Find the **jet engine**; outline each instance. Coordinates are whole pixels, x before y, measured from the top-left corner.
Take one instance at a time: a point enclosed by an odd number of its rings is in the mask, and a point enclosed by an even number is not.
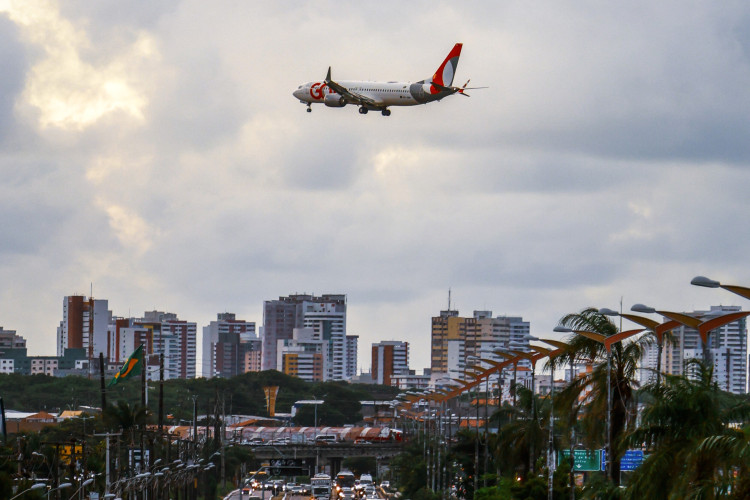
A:
[[[332,94],[326,94],[324,98],[324,104],[329,107],[342,107],[347,104],[346,100],[341,95],[330,93]]]

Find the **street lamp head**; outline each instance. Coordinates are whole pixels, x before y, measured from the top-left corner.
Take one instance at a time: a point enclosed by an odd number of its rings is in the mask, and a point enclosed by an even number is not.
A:
[[[573,331],[572,329],[567,327],[558,325],[559,326],[555,326],[553,329],[554,332],[563,333],[572,333]]]
[[[603,315],[608,316],[619,316],[619,312],[616,311],[609,308],[600,308],[598,312]]]
[[[30,490],[36,490],[41,488],[45,488],[47,486],[46,483],[34,483],[30,488]]]
[[[522,337],[523,340],[532,341],[536,341],[541,340],[537,337],[533,336],[529,334],[527,334]]]
[[[89,478],[82,483],[82,487],[88,486],[89,485],[94,482],[94,478]]]
[[[631,311],[644,313],[648,314],[652,314],[656,312],[655,308],[647,306],[643,304],[639,303],[636,304],[635,304],[631,307]]]
[[[713,280],[703,276],[695,276],[691,281],[692,285],[710,288],[718,288],[722,285],[719,281]]]

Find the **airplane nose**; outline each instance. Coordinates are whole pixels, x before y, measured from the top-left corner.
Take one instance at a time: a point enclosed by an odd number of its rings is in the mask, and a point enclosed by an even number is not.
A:
[[[293,96],[297,98],[298,99],[302,99],[302,97],[304,93],[302,89],[298,89],[293,92]]]

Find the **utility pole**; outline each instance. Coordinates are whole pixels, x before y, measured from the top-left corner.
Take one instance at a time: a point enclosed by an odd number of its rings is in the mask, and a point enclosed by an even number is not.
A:
[[[194,463],[197,459],[197,395],[192,395],[193,403],[193,441],[192,445],[193,449],[192,452],[192,456]]]
[[[100,384],[102,407],[102,414],[106,409],[106,401],[105,378],[104,359],[102,351],[99,354],[100,376]]]
[[[220,428],[221,430],[220,442],[221,448],[221,458],[222,480],[222,486],[223,490],[226,490],[226,481],[225,458],[225,448],[226,422],[225,405],[225,395],[226,394],[222,393],[222,420]]]
[[[147,397],[147,363],[148,356],[144,353],[141,358],[143,364],[141,372],[141,403],[143,408],[146,409],[148,404]],[[144,472],[145,460],[145,422],[140,425],[140,468],[139,473]]]
[[[158,428],[161,439],[163,433],[164,415],[163,393],[164,383],[164,355],[162,352],[160,355],[160,363],[159,372],[160,376],[159,393],[158,418]]]
[[[104,436],[106,440],[105,467],[105,495],[110,493],[111,476],[110,473],[110,436],[120,436],[122,433],[106,433],[104,434],[92,434],[95,436]]]

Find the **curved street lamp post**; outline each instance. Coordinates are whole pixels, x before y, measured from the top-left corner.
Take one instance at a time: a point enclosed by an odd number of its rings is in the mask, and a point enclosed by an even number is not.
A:
[[[12,497],[11,498],[10,500],[13,500],[19,498],[29,491],[34,491],[46,487],[46,483],[34,483],[30,488],[26,489]]]
[[[699,318],[686,314],[677,312],[660,310],[641,304],[636,304],[631,307],[633,311],[652,314],[657,313],[684,326],[697,330],[701,339],[703,350],[702,356],[704,364],[713,365],[711,349],[711,335],[712,331],[750,315],[750,311],[741,312],[731,312],[717,316],[707,316],[708,319]]]

